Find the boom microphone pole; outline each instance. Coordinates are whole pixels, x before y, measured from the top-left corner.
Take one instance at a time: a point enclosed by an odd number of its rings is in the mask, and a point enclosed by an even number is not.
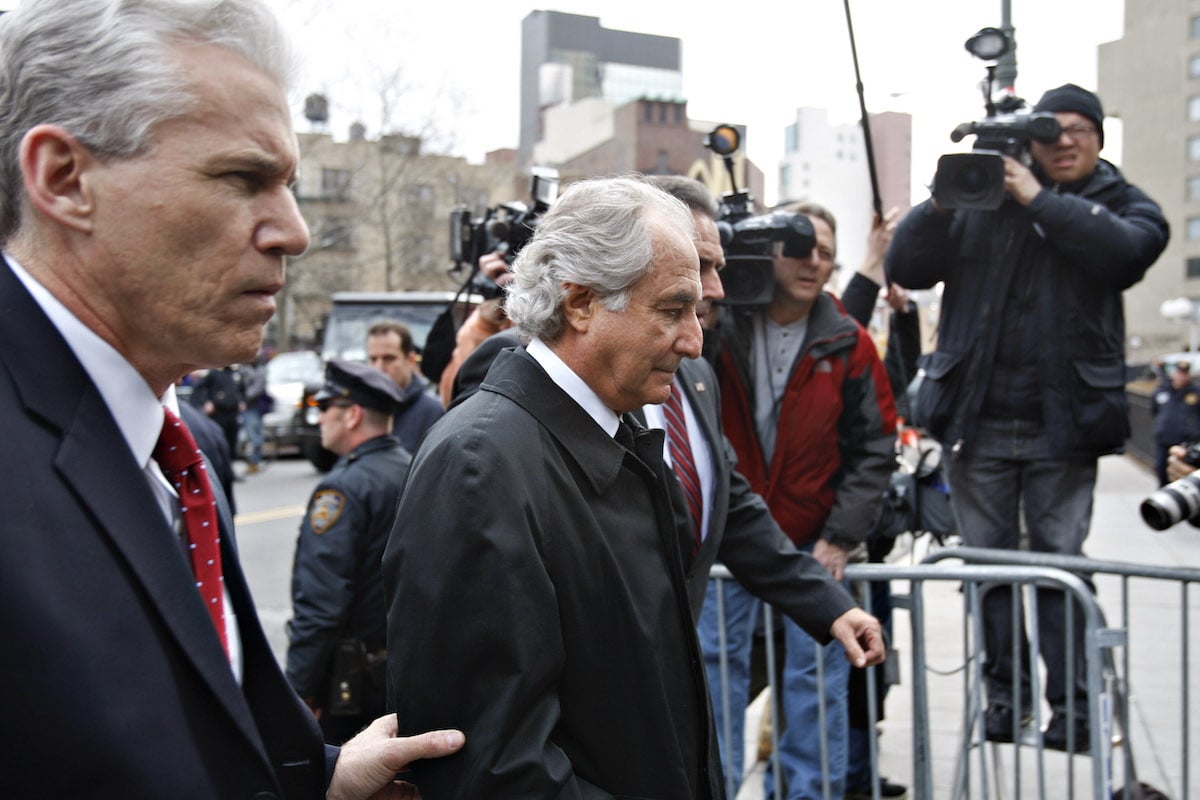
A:
[[[844,0],[844,6],[856,78],[856,88],[859,102],[862,127],[873,199],[873,208],[879,220],[883,220],[882,202],[878,186],[878,180],[868,114],[865,104],[863,83],[861,78],[850,9],[849,0]]]

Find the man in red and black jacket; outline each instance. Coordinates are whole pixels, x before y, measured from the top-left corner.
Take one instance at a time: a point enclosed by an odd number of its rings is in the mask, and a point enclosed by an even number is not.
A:
[[[774,245],[775,293],[767,307],[727,307],[721,320],[719,352],[716,359],[723,401],[722,416],[726,434],[737,453],[740,470],[766,501],[776,522],[798,546],[809,550],[840,581],[848,561],[870,533],[894,466],[895,410],[887,373],[869,336],[823,288],[835,270],[836,222],[827,210],[813,203],[788,209],[810,217],[817,244],[805,258],[785,256],[782,242]],[[788,797],[822,796],[825,770],[821,758],[816,661],[818,651],[824,663],[826,725],[829,747],[828,777],[832,796],[842,797],[845,787],[847,718],[846,695],[847,664],[837,643],[820,647],[790,620],[785,620],[787,655],[782,692],[783,713],[787,728],[779,743]]]

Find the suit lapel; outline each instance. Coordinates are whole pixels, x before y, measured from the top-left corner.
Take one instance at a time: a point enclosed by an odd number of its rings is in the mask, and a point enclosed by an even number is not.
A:
[[[0,340],[9,344],[0,353],[0,361],[7,365],[27,412],[45,421],[61,433],[61,443],[55,458],[56,469],[94,521],[97,533],[108,537],[142,587],[177,644],[237,724],[265,757],[265,752],[217,636],[194,585],[192,577],[173,532],[101,396],[62,337],[5,263],[0,262]],[[234,574],[240,578],[232,548],[225,545]],[[252,618],[253,608],[244,603],[235,613]]]

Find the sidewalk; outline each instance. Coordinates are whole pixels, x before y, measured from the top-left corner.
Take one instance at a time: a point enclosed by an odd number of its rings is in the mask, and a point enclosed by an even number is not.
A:
[[[1164,791],[1173,800],[1189,795],[1200,796],[1200,731],[1193,731],[1189,743],[1191,761],[1198,765],[1188,775],[1188,792],[1183,789],[1184,760],[1180,736],[1181,726],[1188,713],[1182,704],[1181,595],[1178,584],[1137,580],[1130,588],[1129,635],[1132,680],[1130,733],[1138,778]],[[1166,566],[1200,567],[1200,530],[1184,522],[1162,533],[1154,531],[1142,521],[1137,507],[1158,486],[1151,471],[1129,456],[1110,456],[1101,460],[1091,532],[1084,548],[1089,558]],[[961,739],[963,711],[962,599],[956,583],[926,585],[927,677],[930,695],[930,726],[935,798],[951,798]],[[894,647],[900,652],[902,683],[888,694],[886,720],[880,724],[880,772],[894,781],[912,787],[911,633],[907,611],[896,610]],[[976,777],[997,758],[1002,779],[983,790],[976,783],[974,797],[1038,797],[1039,780],[1034,748],[1020,747],[1021,786],[1012,786],[1013,745],[989,745],[971,755],[970,770]],[[1047,751],[1044,764],[1045,798],[1069,797],[1065,754]],[[1097,576],[1097,592],[1110,627],[1121,624],[1120,578]],[[1075,797],[1091,797],[1090,759],[1077,756],[1072,761]],[[763,796],[760,762],[744,784],[737,800],[757,800]],[[927,536],[893,556],[893,563],[918,563],[931,542]],[[1200,713],[1200,677],[1187,676],[1191,710]],[[1189,594],[1191,619],[1200,619],[1200,586]],[[758,734],[758,708],[752,706],[747,723],[747,734]],[[1120,780],[1122,752],[1120,745],[1112,752]],[[893,581],[893,591],[907,593],[907,581]],[[1191,648],[1195,660],[1200,647],[1193,642]],[[1049,718],[1048,708],[1042,711],[1043,726]]]

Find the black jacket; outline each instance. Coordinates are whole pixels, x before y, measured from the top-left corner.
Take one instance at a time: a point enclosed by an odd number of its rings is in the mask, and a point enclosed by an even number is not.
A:
[[[985,400],[994,405],[999,398],[985,398],[1008,314],[1022,313],[1022,329],[1039,346],[1028,355],[1035,360],[1042,421],[1056,458],[1090,458],[1121,451],[1129,432],[1125,393],[1125,335],[1122,292],[1139,281],[1167,244],[1169,229],[1158,205],[1102,160],[1090,177],[1076,185],[1047,187],[1026,208],[1009,199],[996,211],[962,210],[939,214],[928,200],[911,211],[899,226],[886,256],[888,278],[908,288],[923,289],[944,281],[937,351],[922,358],[923,378],[918,395],[918,422],[949,447],[969,448]],[[1018,270],[1029,282],[1025,307],[1019,311],[1005,305]]]
[[[0,262],[0,440],[0,502],[7,511],[0,538],[8,555],[0,559],[0,630],[6,644],[0,663],[0,711],[10,732],[0,753],[3,794],[10,797],[171,798],[321,798],[325,793],[327,755],[313,717],[288,685],[267,642],[238,562],[228,509],[218,492],[224,582],[237,618],[243,657],[243,682],[238,686],[173,531],[101,396],[65,341],[5,264]]]
[[[668,492],[676,480],[662,460],[663,432],[640,430],[631,453],[618,444],[521,349],[500,352],[477,392],[455,406],[430,430],[415,456],[400,504],[399,520],[420,517],[424,524],[396,527],[384,552],[383,573],[389,599],[388,659],[401,735],[446,726],[461,728],[468,738],[464,749],[452,757],[414,763],[410,778],[430,800],[493,798],[655,798],[659,800],[704,800],[723,797],[705,675],[688,603],[675,518]]]
[[[292,579],[293,618],[289,626],[287,676],[301,697],[323,700],[336,642],[340,638],[361,639],[370,652],[382,649],[386,640],[385,603],[380,565],[385,543],[396,519],[396,510],[411,458],[395,437],[388,435],[368,439],[340,460],[314,490],[298,536]]]

